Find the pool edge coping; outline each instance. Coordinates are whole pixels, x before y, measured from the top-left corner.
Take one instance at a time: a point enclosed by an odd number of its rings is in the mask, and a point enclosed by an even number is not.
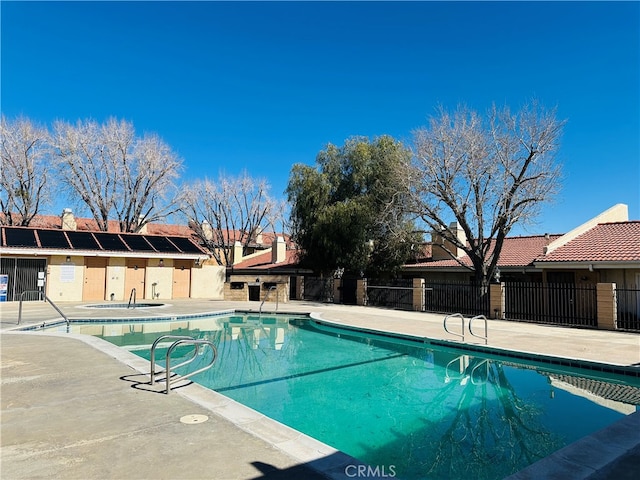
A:
[[[537,353],[525,350],[512,350],[492,345],[462,342],[451,339],[436,338],[375,328],[343,324],[338,320],[331,320],[322,317],[322,313],[313,312],[308,315],[313,321],[333,327],[349,331],[358,331],[396,339],[406,339],[426,345],[442,346],[457,349],[515,359],[526,360],[538,363],[573,368],[580,368],[598,372],[609,373],[640,378],[640,365],[628,365],[616,363],[606,363],[582,358],[557,356]]]

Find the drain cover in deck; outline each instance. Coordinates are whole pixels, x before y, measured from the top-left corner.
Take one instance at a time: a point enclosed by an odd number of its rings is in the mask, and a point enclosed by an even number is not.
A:
[[[192,414],[191,415],[187,415],[180,418],[180,422],[184,424],[196,424],[205,422],[208,420],[208,416],[204,415]]]

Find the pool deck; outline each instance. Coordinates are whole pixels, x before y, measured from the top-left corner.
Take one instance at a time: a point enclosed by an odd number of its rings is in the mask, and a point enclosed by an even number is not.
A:
[[[4,479],[46,478],[65,479],[145,479],[149,478],[219,479],[352,478],[358,462],[350,457],[198,385],[189,384],[164,395],[161,386],[149,386],[147,361],[97,338],[74,334],[15,332],[19,306],[15,303],[0,303],[1,447],[0,477]],[[640,338],[638,334],[545,326],[525,323],[488,320],[488,347],[640,369]],[[640,411],[553,454],[511,477],[519,480],[539,478],[578,479],[636,478],[640,469]],[[307,302],[292,302],[278,306],[280,312],[313,313],[313,317],[344,326],[459,342],[456,337],[443,331],[443,315]],[[62,303],[58,305],[69,318],[124,318],[205,313],[231,309],[258,311],[259,302],[231,302],[200,300],[170,300],[165,307],[130,310],[89,309],[78,303]],[[21,326],[35,325],[60,318],[50,305],[40,302],[24,303]],[[485,342],[466,333],[466,343],[478,346]],[[459,331],[460,321],[451,318],[450,330]],[[276,305],[266,303],[265,312]],[[482,331],[481,323],[473,330]]]

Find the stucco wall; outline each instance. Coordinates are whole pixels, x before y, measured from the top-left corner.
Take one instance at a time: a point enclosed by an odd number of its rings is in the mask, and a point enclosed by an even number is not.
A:
[[[214,264],[206,263],[200,266],[193,266],[191,273],[191,298],[205,298],[217,300],[224,300],[224,287],[226,267]]]
[[[54,301],[82,301],[85,270],[83,257],[77,256],[71,256],[68,264],[65,256],[52,256],[47,259],[46,293]],[[168,300],[172,298],[173,290],[173,282],[174,264],[172,259],[163,259],[163,266],[160,265],[159,259],[150,259],[145,270],[145,288],[144,297],[138,291],[138,298],[158,300]],[[223,290],[225,277],[225,267],[208,264],[200,266],[194,266],[191,270],[191,298],[205,298],[219,300],[224,298]],[[116,301],[122,302],[128,300],[128,292],[125,292],[126,262],[125,258],[114,257],[109,259],[106,269],[106,280],[105,299]]]
[[[53,301],[82,301],[84,278],[84,261],[83,257],[71,256],[69,264],[66,261],[66,256],[51,256],[48,261],[46,284],[46,295]]]

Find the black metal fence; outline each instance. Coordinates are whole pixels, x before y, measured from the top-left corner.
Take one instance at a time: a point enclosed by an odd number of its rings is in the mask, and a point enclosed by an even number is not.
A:
[[[425,282],[425,311],[444,313],[459,313],[467,315],[489,315],[489,309],[490,301],[488,288],[482,286],[475,283],[449,282]]]
[[[316,301],[330,303],[334,302],[334,279],[331,277],[319,278],[321,277],[304,277],[304,289],[303,296],[305,300]]]
[[[620,329],[635,331],[640,331],[640,287],[632,288],[620,288],[616,288],[617,308],[617,328]]]
[[[578,285],[567,283],[546,284],[522,282],[523,283],[505,283],[505,319],[564,325],[592,327],[597,327],[597,312],[596,285]]]
[[[367,305],[382,307],[413,311],[413,279],[395,279],[393,280],[368,280],[367,287]]]
[[[0,258],[0,274],[8,275],[7,297],[6,301],[17,301],[23,291],[34,291],[38,290],[38,274],[46,272],[47,268],[47,261],[44,259],[20,258]],[[24,300],[41,300],[37,293],[30,293],[25,296]]]

